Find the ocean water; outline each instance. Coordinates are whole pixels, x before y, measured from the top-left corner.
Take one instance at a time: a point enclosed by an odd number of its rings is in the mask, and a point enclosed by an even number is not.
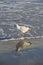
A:
[[[20,25],[22,25],[26,26],[31,27],[31,31],[26,32],[24,35],[24,37],[31,37],[40,36],[38,37],[43,36],[43,0],[0,0],[0,40],[9,39],[13,38],[17,38],[20,37],[20,33],[19,35],[20,32],[15,26],[16,23]]]

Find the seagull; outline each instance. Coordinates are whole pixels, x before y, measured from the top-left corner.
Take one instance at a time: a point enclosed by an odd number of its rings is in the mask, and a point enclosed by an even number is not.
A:
[[[27,42],[23,40],[20,40],[16,45],[16,52],[21,50],[23,48],[29,47],[32,43],[31,42]]]
[[[16,25],[17,29],[21,31],[21,33],[25,33],[29,30],[31,30],[31,28],[25,26],[21,26],[17,24]]]

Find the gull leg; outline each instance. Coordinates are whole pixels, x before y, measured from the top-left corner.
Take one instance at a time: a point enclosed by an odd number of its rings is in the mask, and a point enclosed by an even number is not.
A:
[[[20,31],[19,33],[20,39],[24,39],[24,34]]]
[[[21,31],[21,37],[24,37],[24,35]]]
[[[24,39],[24,35],[21,31],[21,39]]]

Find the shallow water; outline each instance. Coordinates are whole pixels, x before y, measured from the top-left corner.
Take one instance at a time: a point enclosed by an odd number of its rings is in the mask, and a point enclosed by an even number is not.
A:
[[[22,52],[22,55],[21,52],[17,53],[18,52],[11,51],[3,53],[0,54],[0,65],[15,65],[13,64],[18,65],[16,64],[23,65],[43,65],[43,52],[42,48],[43,50],[42,46],[41,48],[32,48],[27,50],[26,49],[27,53],[26,52]]]
[[[9,40],[11,41],[1,41],[0,44],[0,65],[18,65],[16,64],[21,65],[43,65],[43,39],[39,38],[40,39],[30,39],[26,41],[31,41],[32,45],[30,47],[20,50],[22,51],[16,52],[15,49],[17,41],[12,40],[14,41]]]

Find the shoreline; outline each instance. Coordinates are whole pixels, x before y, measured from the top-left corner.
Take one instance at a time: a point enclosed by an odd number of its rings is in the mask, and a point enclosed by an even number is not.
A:
[[[16,38],[2,38],[0,41],[7,41],[12,40],[16,40],[25,39],[23,38],[28,39],[34,39],[43,38],[43,36],[31,36],[33,37],[28,37]]]
[[[18,40],[9,40],[7,41],[0,41],[0,51],[5,50],[15,50],[16,46],[16,44],[20,41]],[[28,48],[40,47],[43,46],[43,38],[32,38],[34,39],[30,38],[32,39],[26,39],[24,40],[29,41],[33,44]]]

